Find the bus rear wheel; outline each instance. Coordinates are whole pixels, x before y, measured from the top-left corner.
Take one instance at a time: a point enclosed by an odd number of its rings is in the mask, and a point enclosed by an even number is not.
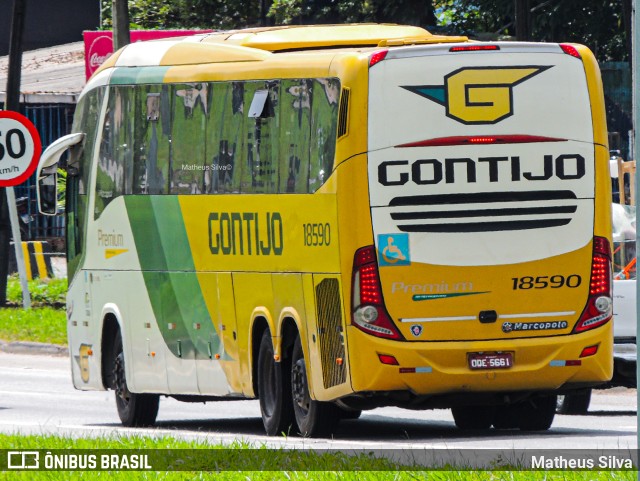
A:
[[[520,430],[529,431],[538,431],[547,430],[551,427],[556,411],[557,399],[557,395],[536,395],[525,401],[523,401],[519,408],[519,426]]]
[[[133,393],[129,391],[126,381],[124,355],[121,335],[118,331],[114,346],[115,355],[114,370],[114,384],[116,405],[119,417],[123,425],[129,427],[139,427],[152,426],[155,422],[159,407],[159,395],[155,394],[143,394]]]
[[[591,394],[591,389],[584,389],[586,390],[577,391],[558,396],[556,412],[560,414],[575,415],[582,415],[587,413],[590,404]]]
[[[267,435],[273,436],[288,432],[293,420],[293,410],[289,393],[290,387],[290,368],[286,360],[280,363],[275,362],[272,340],[269,331],[265,330],[261,339],[258,357],[258,393],[263,423]]]
[[[457,427],[464,430],[479,429],[489,429],[494,422],[495,412],[495,406],[456,406],[451,409],[454,420]]]
[[[313,437],[326,435],[330,434],[333,428],[340,417],[338,411],[338,407],[331,403],[318,401],[311,399],[308,387],[308,378],[306,372],[306,367],[301,342],[299,337],[297,337],[293,348],[291,360],[291,392],[293,403],[293,409],[297,426],[301,435],[305,437]]]

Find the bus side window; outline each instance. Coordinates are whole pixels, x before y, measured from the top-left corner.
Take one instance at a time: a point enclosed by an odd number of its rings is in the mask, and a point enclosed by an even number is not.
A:
[[[241,184],[241,193],[276,193],[278,188],[278,152],[279,104],[280,82],[276,80],[264,82],[245,82],[245,105],[251,105],[245,125],[245,132],[246,150],[243,155],[244,165]]]
[[[201,194],[204,185],[205,135],[208,112],[208,95],[209,85],[205,83],[172,85],[173,109],[171,133],[171,166],[172,172],[170,194]]]
[[[211,84],[210,118],[206,126],[206,157],[204,179],[205,193],[238,193],[240,189],[241,166],[240,155],[243,136],[242,136],[244,120],[244,82],[216,82]]]
[[[138,88],[136,103],[134,177],[133,194],[168,194],[169,178],[170,122],[171,108],[171,99],[166,85],[158,86],[145,85]]]
[[[328,78],[324,79],[314,79],[313,84],[311,134],[311,164],[309,180],[309,192],[315,192],[327,179],[330,175],[333,167],[335,152],[338,105],[340,94],[340,84],[338,79]]]
[[[66,207],[67,260],[68,279],[72,281],[85,248],[86,220],[88,214],[88,181],[91,168],[91,158],[94,148],[97,130],[97,122],[99,118],[105,88],[98,88],[90,91],[82,97],[78,105],[72,128],[72,133],[84,132],[85,136],[82,144],[75,147],[71,150],[67,166]]]
[[[311,124],[311,101],[312,81],[308,79],[296,79],[294,80],[283,80],[281,85],[280,110],[280,129],[279,148],[280,152],[279,173],[279,193],[307,193],[308,189]]]
[[[94,213],[96,220],[111,201],[124,193],[125,177],[125,167],[131,164],[132,127],[129,112],[132,87],[113,87],[109,99],[103,129],[99,152]]]

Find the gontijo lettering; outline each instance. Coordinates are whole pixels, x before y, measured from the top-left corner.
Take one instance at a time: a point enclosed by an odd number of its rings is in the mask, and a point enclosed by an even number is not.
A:
[[[209,247],[212,255],[282,255],[284,245],[282,216],[279,212],[270,212],[263,214],[256,212],[213,212],[209,214],[208,223]]]

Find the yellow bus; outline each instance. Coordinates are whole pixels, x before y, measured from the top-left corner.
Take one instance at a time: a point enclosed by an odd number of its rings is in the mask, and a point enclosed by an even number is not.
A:
[[[49,146],[38,167],[40,209],[53,214],[56,168],[65,168],[69,291],[67,303],[68,333],[74,386],[82,390],[114,389],[118,412],[124,426],[153,425],[161,395],[192,401],[258,398],[267,434],[328,435],[337,421],[383,405],[414,409],[451,408],[458,428],[545,430],[552,425],[557,394],[595,386],[612,378],[610,199],[607,139],[600,74],[592,53],[581,45],[470,42],[464,37],[436,36],[419,27],[367,24],[257,28],[132,44],[115,53],[88,82],[78,102],[72,133]]]

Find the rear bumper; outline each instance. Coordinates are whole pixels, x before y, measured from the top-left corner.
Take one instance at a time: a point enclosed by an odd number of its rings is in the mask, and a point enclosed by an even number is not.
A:
[[[416,395],[431,395],[448,393],[542,391],[556,390],[568,385],[588,385],[609,381],[613,373],[613,341],[612,322],[598,328],[579,334],[541,338],[477,341],[441,342],[400,342],[377,338],[366,334],[353,327],[347,328],[351,380],[354,393],[382,391],[408,391]],[[468,367],[467,352],[513,351],[514,366],[507,369],[483,370],[472,370]],[[599,345],[598,352],[594,355],[580,360],[579,355],[586,346]],[[385,365],[379,359],[378,354],[392,355],[398,360],[399,366]],[[565,366],[562,361],[579,359],[582,363],[578,366]],[[416,372],[402,374],[399,368],[416,368]]]

